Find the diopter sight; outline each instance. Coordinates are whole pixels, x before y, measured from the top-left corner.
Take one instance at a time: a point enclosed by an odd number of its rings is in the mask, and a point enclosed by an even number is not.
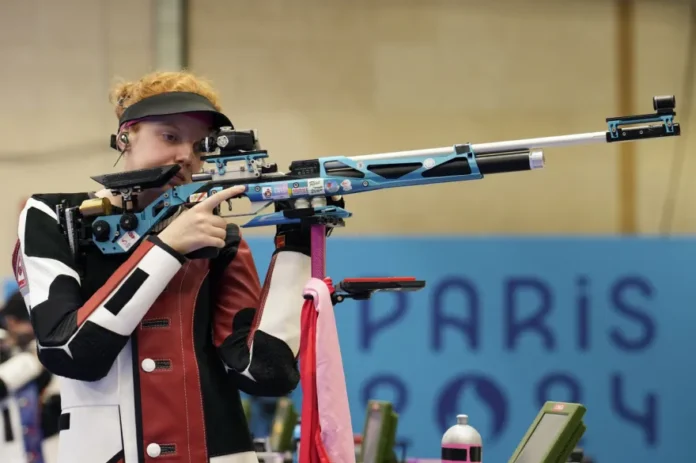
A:
[[[260,148],[255,130],[236,130],[230,127],[222,127],[215,132],[201,140],[196,145],[197,151],[201,153],[210,153],[210,155],[234,155],[249,152],[258,151]]]

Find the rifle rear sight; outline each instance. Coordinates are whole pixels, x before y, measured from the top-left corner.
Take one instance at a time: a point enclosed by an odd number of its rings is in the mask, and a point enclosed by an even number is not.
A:
[[[215,165],[216,169],[193,175],[193,181],[202,181],[213,180],[220,176],[231,178],[237,177],[241,178],[258,177],[262,175],[274,174],[278,172],[277,164],[264,162],[263,159],[268,157],[267,151],[260,148],[257,132],[253,130],[236,130],[230,127],[222,127],[213,134],[199,141],[195,146],[196,150],[201,153],[210,153],[212,154],[200,156],[202,160]],[[233,162],[247,161],[243,164],[231,169],[227,167],[228,162]]]

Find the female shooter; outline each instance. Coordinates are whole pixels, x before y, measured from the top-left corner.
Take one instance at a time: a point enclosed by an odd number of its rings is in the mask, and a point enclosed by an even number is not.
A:
[[[13,268],[30,313],[43,365],[61,378],[62,414],[60,420],[59,463],[171,461],[197,463],[258,463],[239,397],[240,390],[253,395],[278,396],[290,393],[298,384],[297,354],[299,349],[302,290],[310,278],[309,233],[286,225],[276,229],[276,247],[262,288],[251,253],[238,227],[211,213],[217,204],[244,191],[238,186],[219,192],[188,209],[177,210],[156,231],[126,253],[107,256],[91,245],[82,249],[78,265],[58,222],[56,205],[75,206],[91,198],[108,198],[117,214],[124,205],[108,191],[33,195],[21,212]],[[233,125],[221,111],[216,93],[209,84],[186,72],[152,73],[135,82],[117,85],[110,96],[120,123],[116,139],[127,171],[178,163],[182,170],[166,187],[188,183],[203,163],[193,146],[217,127]],[[215,259],[188,259],[187,254],[210,245],[221,250]],[[138,206],[144,207],[162,192],[149,190],[138,196]]]

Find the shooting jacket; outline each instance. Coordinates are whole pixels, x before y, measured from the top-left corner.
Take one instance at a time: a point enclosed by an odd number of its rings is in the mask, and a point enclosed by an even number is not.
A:
[[[30,312],[37,339],[39,360],[60,379],[61,404],[58,463],[153,463],[157,462],[218,463],[258,463],[238,391],[254,395],[279,396],[290,393],[299,383],[297,362],[300,340],[300,320],[304,286],[310,277],[310,253],[288,247],[275,249],[262,289],[249,247],[234,224],[229,226],[226,244],[216,259],[188,260],[152,235],[126,253],[106,255],[90,244],[77,266],[57,220],[56,205],[63,200],[69,206],[76,206],[89,197],[89,193],[33,195],[20,214],[17,245],[12,259],[15,276]]]

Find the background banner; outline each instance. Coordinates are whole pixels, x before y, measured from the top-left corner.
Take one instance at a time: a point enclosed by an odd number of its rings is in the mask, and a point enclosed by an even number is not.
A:
[[[336,313],[355,432],[362,431],[367,399],[391,400],[400,414],[398,438],[409,443],[409,456],[438,457],[442,433],[464,412],[483,436],[485,461],[506,462],[545,399],[580,402],[589,408],[585,420],[588,429],[581,444],[600,462],[637,461],[676,461],[689,454],[691,421],[696,412],[692,391],[696,376],[691,359],[696,351],[696,315],[691,307],[696,299],[696,278],[690,266],[696,261],[696,244],[692,239],[450,238],[375,238],[345,239],[334,235],[328,243],[328,272],[335,282],[346,277],[383,276],[415,276],[428,282],[425,289],[415,294],[377,294],[368,302],[347,301],[337,306]],[[265,274],[272,249],[271,238],[249,239],[261,275]]]
[[[696,260],[696,243],[690,239],[626,239],[504,238],[342,239],[334,235],[328,245],[328,274],[336,281],[346,277],[412,275],[427,281],[426,289],[413,294],[376,294],[371,301],[341,303],[335,308],[355,430],[363,430],[365,402],[370,398],[392,400],[400,414],[398,438],[410,441],[409,455],[439,457],[440,439],[459,413],[465,413],[484,438],[484,461],[506,462],[545,400],[578,401],[588,406],[585,422],[588,428],[582,443],[598,462],[641,461],[677,461],[689,454],[691,418],[696,411],[692,393],[696,374],[691,360],[696,350],[696,315],[691,307],[696,299],[696,278],[690,268]],[[270,251],[268,240],[251,240],[261,273],[265,271]]]

